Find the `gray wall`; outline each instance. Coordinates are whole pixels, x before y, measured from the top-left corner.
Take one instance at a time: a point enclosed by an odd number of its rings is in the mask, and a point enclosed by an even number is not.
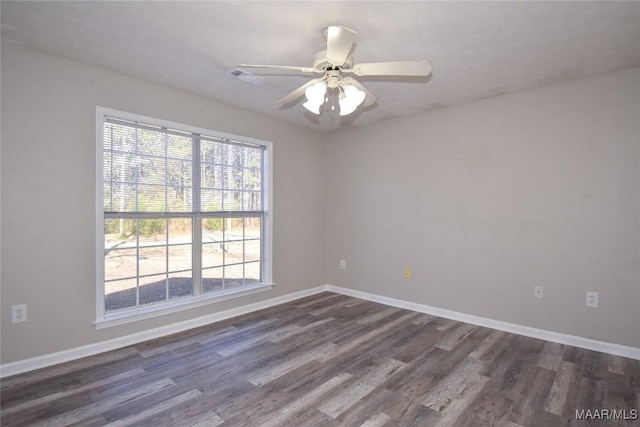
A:
[[[634,347],[640,347],[640,212],[639,205],[640,183],[640,107],[639,70],[635,68],[489,99],[457,107],[329,134],[327,147],[328,235],[327,276],[331,284],[497,320]],[[600,308],[585,308],[585,291],[599,291]],[[533,299],[533,285],[544,286],[544,300]],[[403,279],[403,268],[412,268],[412,279]],[[347,270],[338,269],[340,258],[346,259]]]
[[[1,364],[124,336],[327,283],[485,317],[640,348],[640,188],[639,69],[632,69],[513,94],[369,126],[322,135],[262,116],[159,85],[2,43],[2,119]],[[95,109],[99,105],[274,142],[274,290],[122,326],[98,330],[94,329],[95,213]],[[9,321],[11,304],[27,303],[29,322],[13,326]],[[585,308],[584,300],[587,289],[600,292],[600,309]],[[545,299],[533,299],[533,285],[544,285]],[[412,279],[401,278],[405,267],[412,268]],[[338,270],[340,258],[347,259],[347,270]]]
[[[219,104],[203,98],[111,72],[2,43],[2,166],[2,217],[1,362],[6,363],[114,338],[325,284],[326,217],[325,212],[325,148],[322,135],[243,110]],[[108,107],[206,128],[274,141],[274,211],[273,268],[274,290],[122,326],[97,331],[91,322],[95,319],[95,105]],[[14,325],[10,323],[11,304],[27,303],[29,322]]]

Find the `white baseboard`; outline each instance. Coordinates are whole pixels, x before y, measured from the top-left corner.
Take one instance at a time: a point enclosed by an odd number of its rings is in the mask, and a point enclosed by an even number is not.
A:
[[[36,357],[0,365],[0,378],[6,377],[66,362],[136,344],[198,327],[203,326],[291,301],[326,291],[326,285],[317,287],[281,296],[235,308],[169,325],[152,329],[113,339]]]
[[[0,378],[6,377],[94,355],[206,325],[274,306],[326,291],[441,317],[530,337],[625,357],[640,360],[640,348],[621,345],[514,324],[425,305],[331,285],[324,285],[313,288],[281,296],[197,318],[113,339],[27,359],[0,365]]]
[[[332,292],[383,304],[419,312],[481,326],[534,338],[620,356],[640,360],[640,348],[638,348],[600,341],[546,330],[529,327],[467,314],[421,304],[406,301],[341,287],[326,285],[326,290]]]

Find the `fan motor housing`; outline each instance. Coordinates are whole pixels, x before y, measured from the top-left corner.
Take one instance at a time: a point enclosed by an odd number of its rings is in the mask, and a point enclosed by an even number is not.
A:
[[[352,55],[349,55],[343,64],[337,65],[330,63],[328,59],[326,54],[326,50],[323,50],[314,55],[313,68],[319,70],[325,71],[331,69],[335,69],[339,70],[343,69],[347,70],[351,69],[353,64],[353,60]]]

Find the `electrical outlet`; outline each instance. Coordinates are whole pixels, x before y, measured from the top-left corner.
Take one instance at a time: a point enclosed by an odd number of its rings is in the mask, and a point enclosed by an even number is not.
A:
[[[12,308],[12,323],[17,323],[26,322],[27,320],[27,309],[26,304],[21,304],[19,305],[13,305]]]
[[[346,260],[344,259],[340,259],[340,269],[346,270],[344,269],[346,269]]]
[[[534,297],[537,299],[543,299],[543,287],[541,286],[534,286]]]
[[[596,308],[598,308],[598,293],[596,292],[587,291],[586,294],[586,306]]]
[[[411,277],[411,270],[409,268],[405,268],[404,271],[404,278],[406,279],[410,279]]]

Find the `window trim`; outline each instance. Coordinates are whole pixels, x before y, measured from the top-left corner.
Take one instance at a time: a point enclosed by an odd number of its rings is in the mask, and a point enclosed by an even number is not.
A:
[[[96,314],[94,323],[96,330],[150,318],[269,290],[273,288],[272,277],[272,240],[273,217],[272,213],[273,199],[272,182],[273,143],[269,141],[226,133],[113,109],[96,106],[96,196],[95,200],[96,218],[96,259],[95,294]],[[105,312],[104,283],[104,222],[105,218],[103,203],[103,139],[104,123],[107,117],[111,117],[203,135],[234,141],[240,141],[264,146],[263,175],[263,189],[264,193],[263,208],[264,213],[263,222],[263,281],[259,283],[209,294],[200,293],[196,296],[171,300],[161,303],[138,306],[109,313]],[[191,216],[188,214],[178,214],[182,216]]]

